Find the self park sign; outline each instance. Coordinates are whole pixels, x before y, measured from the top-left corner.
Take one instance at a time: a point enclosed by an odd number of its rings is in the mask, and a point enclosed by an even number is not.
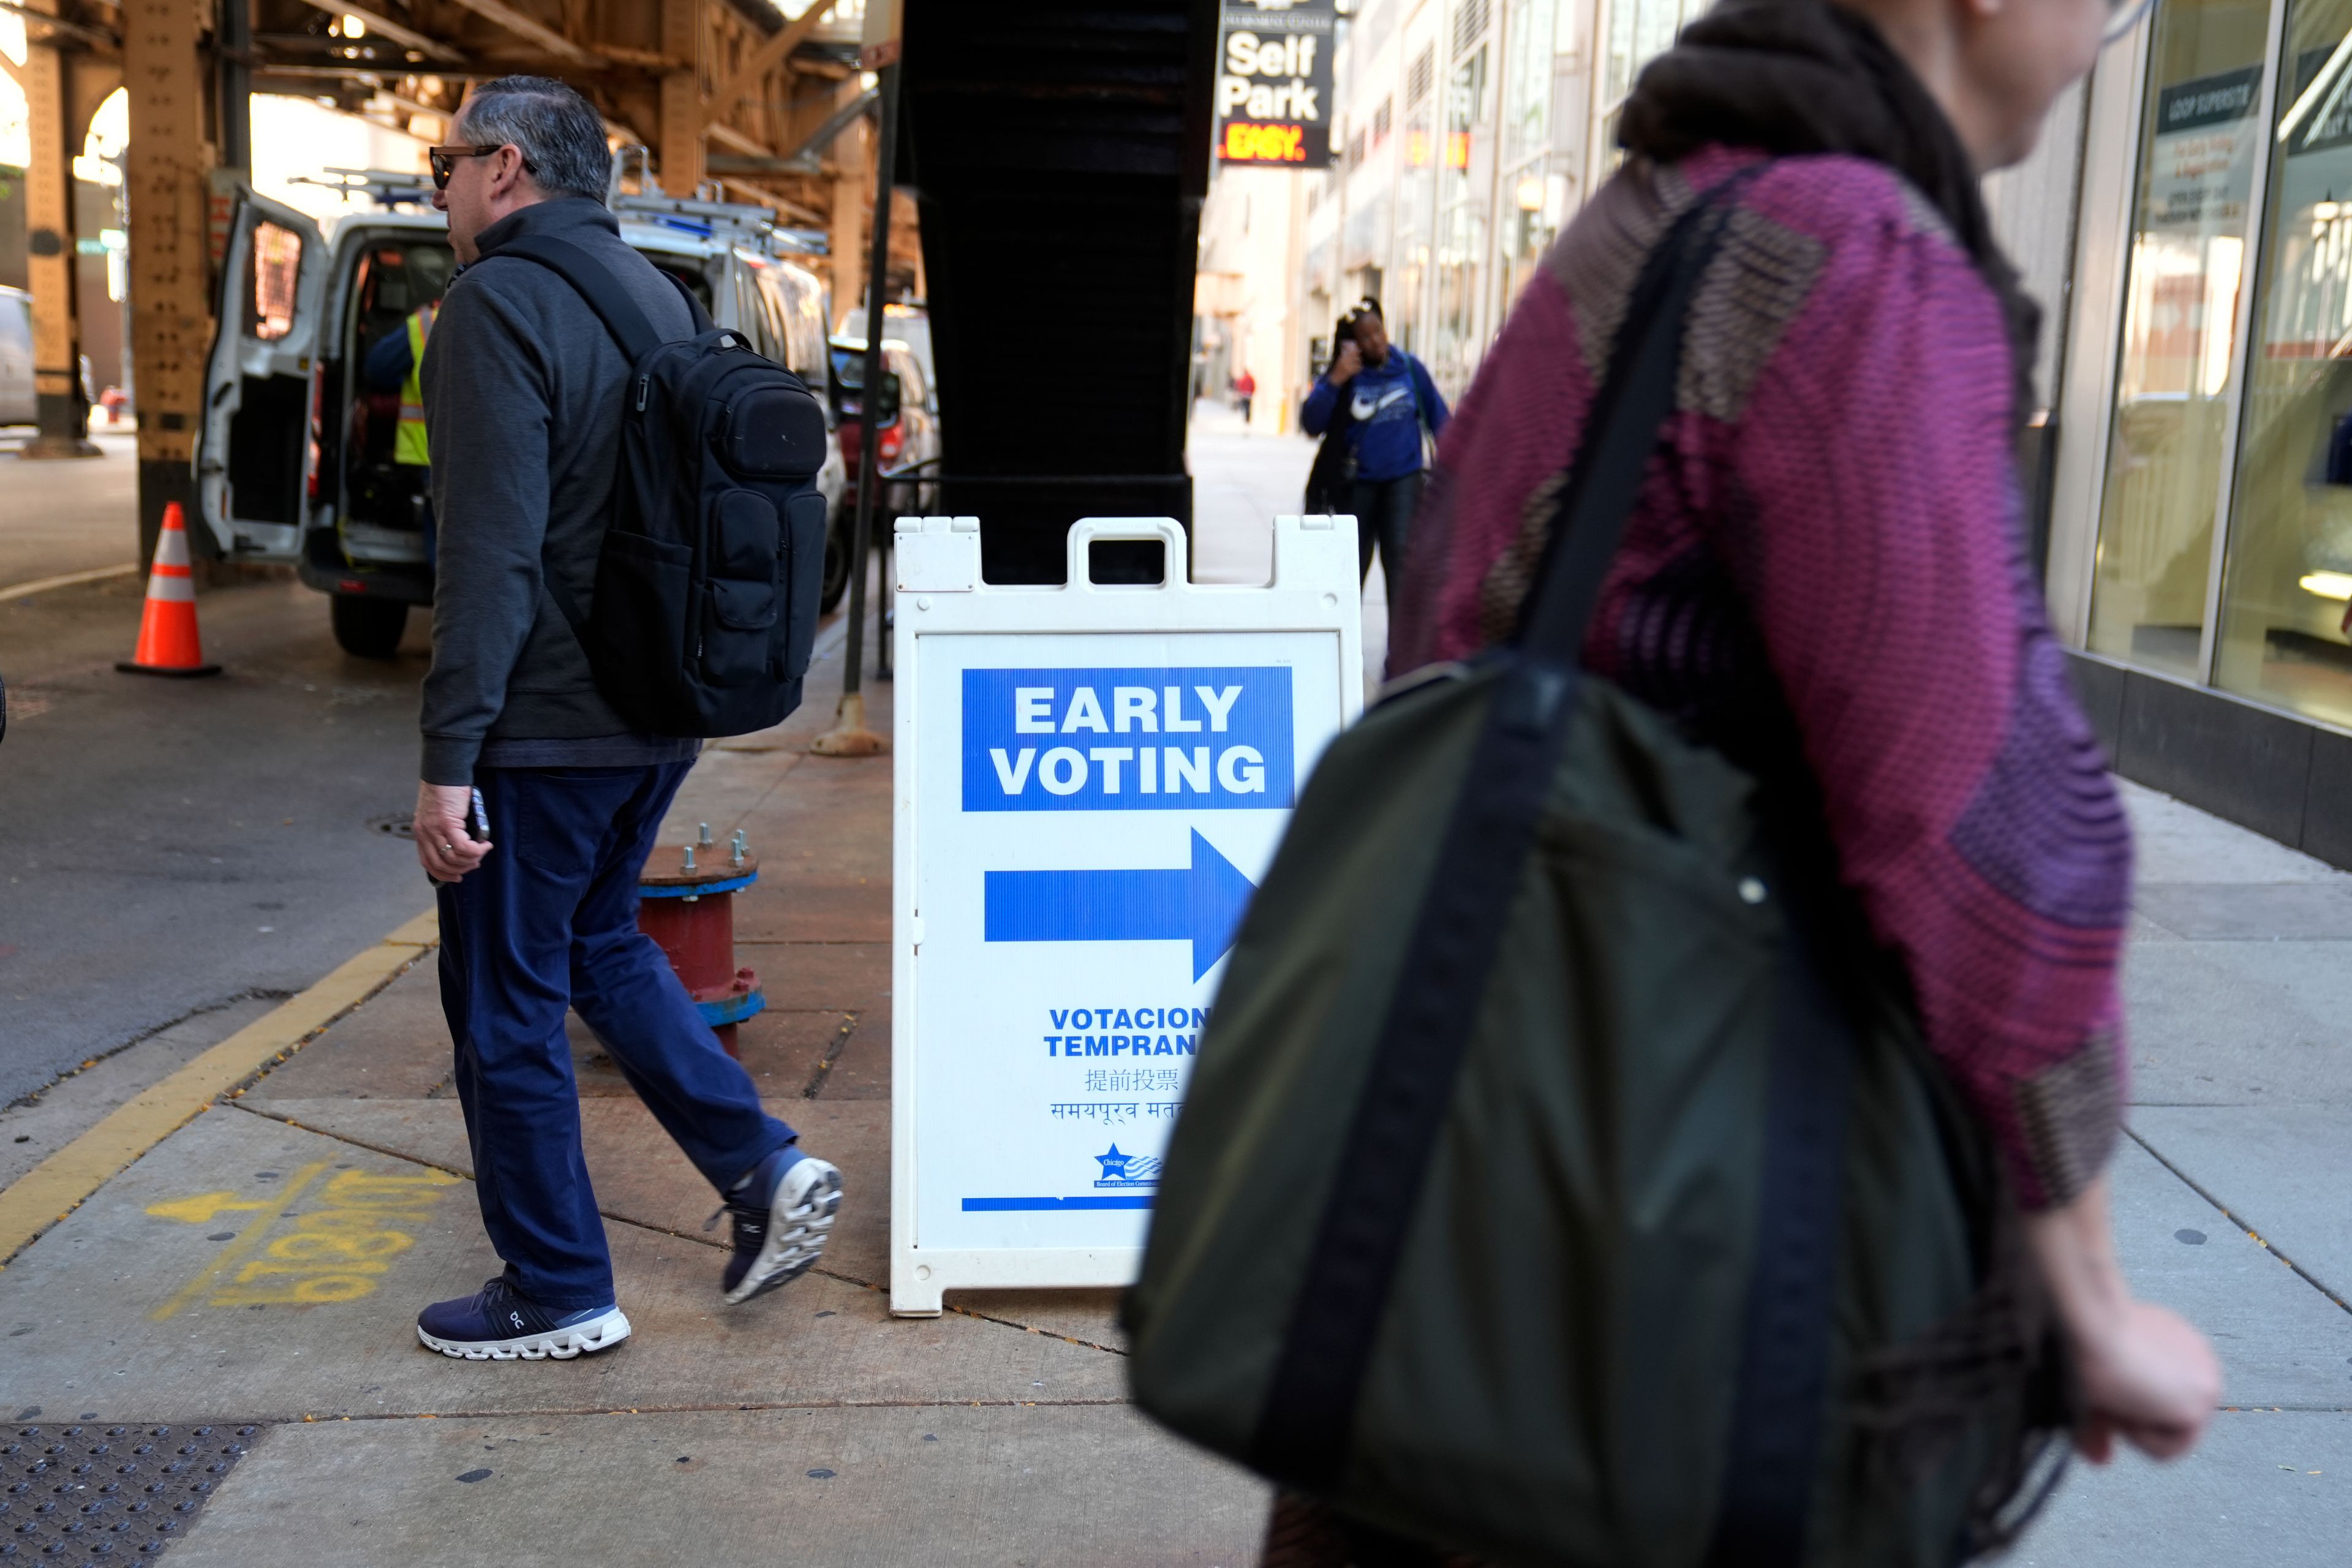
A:
[[[1329,110],[1333,79],[1335,0],[1224,0],[1215,92],[1217,156],[1224,163],[1318,171],[1330,165]]]

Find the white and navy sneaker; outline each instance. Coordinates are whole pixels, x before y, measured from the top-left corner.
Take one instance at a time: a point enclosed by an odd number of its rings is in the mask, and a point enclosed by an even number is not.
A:
[[[793,1142],[769,1154],[728,1197],[723,1208],[733,1219],[733,1252],[721,1279],[727,1302],[739,1304],[797,1279],[816,1262],[823,1252],[841,1201],[842,1183],[837,1167],[804,1153]]]
[[[543,1307],[519,1293],[503,1275],[489,1280],[477,1296],[435,1303],[420,1311],[415,1324],[421,1343],[447,1356],[469,1360],[567,1359],[611,1348],[629,1337],[631,1325],[616,1305],[558,1312]]]

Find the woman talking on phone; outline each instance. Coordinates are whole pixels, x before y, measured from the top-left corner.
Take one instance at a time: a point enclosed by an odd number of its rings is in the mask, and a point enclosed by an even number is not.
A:
[[[1320,436],[1343,411],[1348,422],[1342,435],[1352,473],[1344,492],[1349,494],[1358,525],[1360,579],[1368,574],[1375,542],[1379,547],[1389,605],[1398,604],[1406,542],[1423,488],[1425,440],[1441,434],[1450,415],[1447,405],[1419,360],[1389,342],[1379,300],[1366,297],[1341,318],[1332,364],[1310,392],[1302,408],[1301,426],[1307,435]]]

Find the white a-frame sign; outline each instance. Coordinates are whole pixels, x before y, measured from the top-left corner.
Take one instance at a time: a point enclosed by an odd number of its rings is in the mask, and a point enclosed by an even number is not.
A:
[[[935,1315],[948,1289],[1126,1285],[1136,1276],[1160,1164],[1234,932],[1318,754],[1362,707],[1359,578],[1351,519],[1286,516],[1274,520],[1274,581],[1263,586],[1199,585],[1186,580],[1183,531],[1170,520],[1082,520],[1070,530],[1068,583],[1059,587],[986,585],[981,579],[980,524],[972,518],[901,518],[897,524],[893,1057],[892,1311]],[[1166,580],[1142,585],[1090,582],[1090,544],[1129,538],[1163,542]]]

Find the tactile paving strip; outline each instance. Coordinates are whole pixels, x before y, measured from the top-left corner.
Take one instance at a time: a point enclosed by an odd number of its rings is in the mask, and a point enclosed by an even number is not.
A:
[[[258,1427],[82,1426],[18,1426],[0,1441],[0,1561],[77,1563],[96,1560],[152,1560],[188,1531],[204,1504],[246,1452]]]

